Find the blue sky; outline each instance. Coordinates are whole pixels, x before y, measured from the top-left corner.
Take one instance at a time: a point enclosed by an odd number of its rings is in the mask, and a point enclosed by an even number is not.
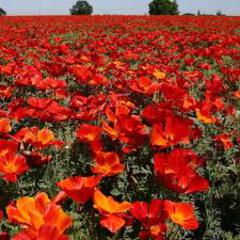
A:
[[[38,14],[36,15],[49,14],[68,14],[69,9],[77,0],[0,0],[0,7],[2,7],[7,11],[9,15]],[[143,14],[148,12],[148,4],[151,0],[122,0],[118,1],[110,0],[88,0],[91,5],[93,5],[95,14]],[[240,15],[240,0],[177,0],[179,5],[180,10],[182,13],[187,12],[192,12],[196,13],[198,9],[204,13],[211,13],[215,14],[217,10],[221,10],[224,13],[231,15]]]

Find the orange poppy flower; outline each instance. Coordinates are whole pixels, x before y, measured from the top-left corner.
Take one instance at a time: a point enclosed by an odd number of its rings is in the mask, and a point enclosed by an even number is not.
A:
[[[197,219],[194,213],[193,205],[190,203],[182,203],[174,202],[167,200],[164,203],[164,207],[166,212],[168,216],[174,223],[178,224],[187,230],[194,230],[198,228],[199,224]]]
[[[100,174],[104,176],[112,176],[122,172],[124,169],[124,165],[120,163],[120,160],[116,152],[99,152],[96,156],[94,160],[95,160],[95,164],[93,168],[92,166],[92,172],[96,174]]]
[[[15,134],[15,138],[19,140],[32,145],[38,148],[43,148],[47,147],[51,145],[55,145],[58,148],[62,146],[63,144],[63,142],[55,139],[54,135],[52,131],[46,128],[44,128],[40,130],[39,129],[38,127],[33,127],[31,128],[25,127],[21,129]]]
[[[206,124],[210,124],[218,122],[217,121],[217,119],[215,117],[214,118],[210,112],[205,111],[198,109],[196,109],[196,115],[198,120]]]
[[[126,223],[126,222],[123,218],[113,214],[109,214],[101,216],[101,218],[100,222],[101,226],[102,226],[108,229],[110,232],[115,233],[123,227]]]
[[[106,197],[100,190],[96,189],[94,192],[93,198],[94,204],[94,208],[98,209],[100,212],[104,212],[112,214],[125,212],[128,211],[131,207],[131,203],[125,201],[121,203],[120,203],[113,199],[113,197]]]
[[[27,143],[32,144],[36,142],[36,136],[38,129],[38,127],[31,127],[33,128],[23,127],[25,128],[21,128],[15,135],[15,138],[19,140],[20,141],[26,142]]]
[[[118,131],[111,127],[109,125],[106,121],[102,121],[102,129],[110,136],[113,141],[117,139],[119,136],[119,135]]]
[[[44,128],[45,129],[43,129],[39,131],[38,130],[37,137],[37,141],[43,144],[44,145],[45,145],[54,140],[55,139],[54,136],[53,132],[49,130]]]
[[[125,201],[121,203],[120,203],[115,200],[111,196],[107,197],[103,194],[100,190],[96,189],[93,196],[94,208],[95,208],[102,214],[100,224],[106,228],[110,231],[114,233],[116,232],[123,227],[126,223],[126,222],[123,215],[122,214],[129,210],[132,206],[130,202]]]
[[[21,175],[29,169],[28,165],[27,165],[25,157],[21,155],[16,155],[13,153],[8,153],[8,154],[1,156],[0,157],[0,174],[4,180],[11,182],[16,182],[17,180],[17,176]]]
[[[12,129],[10,120],[7,118],[0,118],[0,133],[7,133],[11,131]]]
[[[116,116],[108,106],[107,109],[106,108],[105,113],[109,121],[114,123],[116,120]],[[129,113],[127,110],[127,115]]]
[[[166,73],[163,72],[157,69],[155,69],[153,73],[153,76],[158,80],[162,80],[166,78]]]
[[[120,100],[118,101],[117,102],[115,108],[115,113],[116,117],[122,115],[127,115],[131,113],[131,111],[135,109],[137,107],[132,102],[125,100]]]
[[[46,193],[39,193],[34,197],[23,197],[17,200],[15,204],[10,204],[6,209],[9,221],[15,223],[23,225],[25,229],[24,231],[16,236],[15,239],[29,239],[33,240],[40,239],[50,239],[49,237],[50,235],[52,240],[66,239],[64,231],[70,227],[72,223],[71,217],[64,213],[63,209],[55,203],[50,201]],[[23,236],[27,238],[19,238]]]
[[[101,176],[97,176],[85,177],[77,176],[75,177],[70,177],[63,180],[57,183],[57,186],[61,188],[65,193],[75,201],[81,204],[83,204],[89,200],[92,196],[94,191],[94,189],[99,183],[102,177]]]

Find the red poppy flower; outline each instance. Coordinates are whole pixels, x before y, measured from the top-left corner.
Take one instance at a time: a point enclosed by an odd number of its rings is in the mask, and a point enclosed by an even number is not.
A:
[[[70,68],[70,70],[76,77],[78,82],[79,81],[81,83],[85,83],[92,78],[92,73],[88,68],[88,67],[80,65],[75,65]]]
[[[160,182],[163,182],[167,187],[176,191],[180,193],[189,193],[205,191],[209,189],[209,184],[207,180],[199,175],[194,170],[199,167],[203,165],[203,161],[193,152],[191,150],[179,149],[175,149],[167,155],[167,153],[157,154],[154,157],[154,170]]]
[[[114,128],[112,128],[105,122],[103,122],[103,128],[107,134],[109,134],[113,140],[119,139],[122,143],[127,144],[128,149],[131,151],[143,145],[147,135],[147,127],[141,123],[141,120],[139,116],[135,115],[130,116],[126,115],[119,115],[116,119],[115,123],[114,124]]]
[[[43,98],[29,97],[27,101],[29,105],[29,107],[27,115],[30,117],[34,118],[38,118],[43,121],[47,121],[51,122],[53,121],[57,122],[64,121],[70,118],[72,112],[69,108],[62,106],[57,102],[51,99],[47,98]]]
[[[30,107],[40,110],[44,110],[51,104],[53,100],[48,98],[43,98],[29,97],[27,101],[27,103],[28,103]]]
[[[16,68],[14,73],[16,76],[15,84],[18,86],[29,86],[33,85],[33,86],[42,81],[42,75],[41,73],[36,67],[32,66],[25,65],[23,66],[19,66]]]
[[[164,123],[154,124],[152,129],[151,136],[151,144],[155,146],[163,147],[167,147],[172,146],[178,143],[187,144],[189,143],[194,132],[193,125],[193,121],[179,117],[173,116],[169,115],[171,116],[166,117],[165,121]]]
[[[92,196],[95,188],[99,183],[102,177],[101,176],[97,176],[85,177],[75,176],[77,177],[70,177],[63,180],[57,183],[57,186],[62,189],[65,193],[75,201],[79,203],[83,204],[89,200]]]
[[[54,78],[49,78],[49,77],[41,81],[36,84],[36,87],[42,90],[53,89],[65,88],[67,86],[65,81],[63,80],[56,79]]]
[[[3,240],[10,240],[10,237],[8,233],[6,232],[0,232],[0,239]]]
[[[213,106],[214,108],[213,100],[208,96],[206,96],[207,99],[197,106],[196,111],[196,116],[198,120],[206,124],[212,124],[217,122],[218,121],[216,117],[213,116]]]
[[[85,142],[92,142],[100,140],[100,137],[102,132],[102,128],[100,127],[87,124],[82,124],[77,131],[77,136],[80,141]]]
[[[230,134],[220,134],[216,136],[215,135],[215,140],[222,143],[225,150],[231,149],[234,145],[231,139],[231,138]]]
[[[132,80],[129,87],[134,91],[146,94],[147,95],[151,95],[157,91],[158,91],[159,87],[160,87],[159,83],[153,83],[149,78],[145,77],[141,77],[138,79]]]
[[[17,151],[19,146],[19,143],[15,141],[10,140],[6,140],[0,139],[0,157],[3,157],[8,154],[16,154]]]
[[[164,222],[166,217],[164,211],[164,202],[165,201],[156,199],[151,201],[149,205],[145,202],[137,202],[133,203],[130,212],[132,216],[143,224],[144,228],[144,230],[139,233],[140,238],[143,239],[147,239],[151,238],[158,239],[163,239],[166,232],[166,226]]]
[[[14,88],[10,86],[6,86],[0,85],[0,97],[3,98],[10,98],[12,97],[12,93],[14,89]]]

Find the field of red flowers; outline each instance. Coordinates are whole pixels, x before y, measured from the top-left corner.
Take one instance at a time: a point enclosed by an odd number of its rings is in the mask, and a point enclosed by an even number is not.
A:
[[[207,239],[212,240],[240,240],[240,21],[240,17],[196,17],[102,16],[78,17],[62,16],[42,17],[0,17],[0,240],[111,240],[134,240],[138,239],[171,240]]]

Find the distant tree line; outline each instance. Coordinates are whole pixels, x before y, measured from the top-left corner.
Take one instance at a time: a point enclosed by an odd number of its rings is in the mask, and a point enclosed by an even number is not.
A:
[[[177,15],[179,14],[178,5],[176,0],[152,0],[149,4],[149,14],[152,15]],[[74,4],[70,10],[69,10],[71,15],[91,15],[93,12],[93,8],[87,1],[83,0],[79,0]],[[4,16],[7,15],[6,11],[2,8],[0,8],[0,16]],[[225,16],[225,14],[222,14],[221,10],[218,10],[216,13],[217,16]],[[181,15],[195,16],[195,14],[193,13],[185,13]],[[207,15],[209,14],[202,14],[199,10],[197,13],[198,16]]]
[[[203,15],[200,11],[199,9],[196,15],[199,16],[214,16],[214,14],[204,14],[203,12]],[[216,12],[216,16],[226,16],[226,14],[224,14],[220,11],[222,10],[219,10]],[[193,13],[185,13],[181,15],[195,16],[195,14]]]
[[[178,9],[178,5],[176,1],[177,0],[153,0],[153,1],[149,3],[149,14],[152,15],[177,15],[179,14]],[[70,10],[69,9],[71,15],[91,15],[93,11],[93,7],[86,1],[77,1]]]
[[[152,15],[179,15],[179,13],[178,4],[176,0],[152,0],[149,4],[149,14]],[[93,8],[87,1],[83,0],[79,0],[73,6],[70,10],[69,9],[71,15],[91,15],[93,12]],[[184,13],[181,15],[191,16],[195,16],[195,14],[193,13]],[[217,17],[218,16],[224,16],[220,10],[216,12]],[[199,10],[196,15],[200,16],[201,15],[208,15],[206,14],[202,14]]]

